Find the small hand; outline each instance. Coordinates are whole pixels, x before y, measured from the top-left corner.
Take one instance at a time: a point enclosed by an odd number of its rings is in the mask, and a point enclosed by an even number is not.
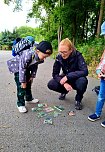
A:
[[[60,81],[61,86],[62,85],[67,81],[67,77],[65,75]]]
[[[30,81],[33,82],[33,78],[32,77],[29,79],[29,83]]]
[[[98,75],[98,78],[105,77],[105,76],[101,71]]]
[[[71,91],[72,90],[72,86],[70,84],[66,83],[65,82],[64,86],[67,91]]]
[[[21,83],[21,88],[25,89],[26,87],[26,83]]]

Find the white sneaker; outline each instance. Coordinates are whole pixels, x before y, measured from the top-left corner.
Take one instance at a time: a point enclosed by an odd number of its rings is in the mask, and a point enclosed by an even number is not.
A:
[[[26,107],[24,106],[18,106],[20,107],[17,106],[18,109],[20,113],[26,113],[27,111]]]
[[[31,102],[31,104],[34,103],[38,103],[39,101],[39,99],[34,99],[31,101],[27,101],[25,102],[30,104]]]

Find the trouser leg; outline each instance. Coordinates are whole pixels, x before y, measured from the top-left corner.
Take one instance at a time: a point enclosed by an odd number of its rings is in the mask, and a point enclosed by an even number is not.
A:
[[[100,116],[102,112],[102,109],[104,105],[105,101],[105,80],[102,79],[100,82],[100,89],[97,101],[96,106],[96,113],[95,111],[96,115]]]
[[[32,82],[30,80],[27,84],[26,91],[26,101],[32,101],[33,99],[32,95],[31,86]]]
[[[15,77],[14,78],[16,83],[17,89],[17,104],[18,108],[20,106],[25,106],[25,99],[24,98],[26,93],[25,89],[21,88],[21,83],[19,81],[19,73],[15,73],[14,75]]]
[[[86,77],[81,77],[79,78],[73,82],[70,83],[74,90],[76,90],[76,94],[75,99],[76,101],[81,102],[81,101],[83,97],[84,92],[85,93],[87,87],[88,81]]]
[[[73,88],[74,89],[77,91],[75,98],[75,100],[81,102],[82,98],[83,98],[83,94],[85,93],[87,86],[88,82],[87,78],[83,77],[81,77],[76,80],[71,81],[67,81]],[[51,79],[48,83],[48,88],[51,90],[61,93],[68,93],[68,91],[58,82],[54,79]]]
[[[48,83],[47,85],[49,89],[60,93],[68,93],[68,91],[58,82],[54,79],[51,79]]]

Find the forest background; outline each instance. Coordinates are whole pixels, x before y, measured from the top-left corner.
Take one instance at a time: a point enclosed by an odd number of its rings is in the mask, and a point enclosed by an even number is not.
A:
[[[88,65],[89,71],[89,75],[96,77],[95,71],[97,64],[98,66],[99,61],[104,49],[105,49],[105,41],[104,37],[100,35],[101,24],[105,21],[105,0],[29,0],[33,2],[32,8],[28,14],[27,13],[27,18],[30,19],[30,18],[34,18],[39,21],[40,21],[40,23],[39,27],[35,28],[24,26],[17,28],[14,29],[13,32],[6,30],[5,31],[0,33],[0,45],[1,49],[11,50],[12,43],[15,38],[20,37],[25,37],[28,35],[34,36],[35,40],[35,41],[39,42],[42,40],[47,40],[51,42],[53,46],[54,52],[52,56],[54,59],[57,53],[57,49],[59,42],[63,39],[67,37],[72,41],[75,46],[83,55]],[[18,11],[22,9],[22,0],[4,0],[4,3],[8,5],[11,3],[15,3],[14,11]]]

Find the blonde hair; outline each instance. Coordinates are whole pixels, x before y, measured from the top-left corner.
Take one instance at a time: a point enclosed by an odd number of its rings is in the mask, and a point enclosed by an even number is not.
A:
[[[69,47],[69,49],[70,49],[74,48],[72,42],[67,38],[63,39],[59,44],[60,45],[65,45]]]

